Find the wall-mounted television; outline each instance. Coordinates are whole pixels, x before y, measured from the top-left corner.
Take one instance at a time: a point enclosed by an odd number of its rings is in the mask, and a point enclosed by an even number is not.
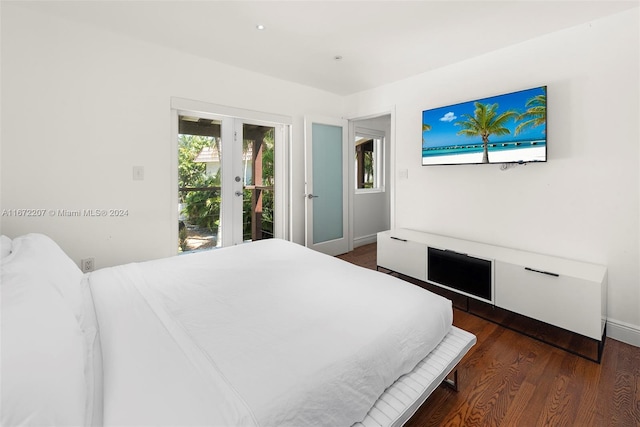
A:
[[[422,111],[422,165],[445,165],[466,164],[547,162],[547,123],[546,104],[547,86],[533,88]]]

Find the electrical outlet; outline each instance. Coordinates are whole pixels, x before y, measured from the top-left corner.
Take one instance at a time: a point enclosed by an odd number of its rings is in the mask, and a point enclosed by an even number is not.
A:
[[[87,258],[81,259],[81,269],[83,273],[94,271],[95,267],[95,259],[94,257],[91,257]]]

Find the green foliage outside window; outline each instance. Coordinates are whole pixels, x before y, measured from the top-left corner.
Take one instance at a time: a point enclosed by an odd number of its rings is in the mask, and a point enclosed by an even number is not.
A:
[[[214,187],[210,190],[192,191],[180,191],[180,201],[183,205],[182,213],[188,223],[208,230],[213,234],[217,234],[220,225],[221,187],[220,170],[213,176],[207,174],[205,163],[197,163],[193,161],[204,148],[210,147],[218,151],[218,158],[220,158],[219,138],[203,136],[180,134],[179,139],[179,188]],[[274,140],[273,127],[265,133],[262,148],[262,186],[274,186]],[[262,225],[263,235],[257,238],[273,237],[274,205],[274,191],[262,190]],[[245,189],[243,193],[243,236],[245,240],[252,240],[252,189]],[[243,149],[246,153],[252,141],[245,140]]]
[[[215,150],[219,149],[218,141],[213,137],[193,135],[179,135],[179,187],[217,187],[213,190],[203,191],[180,192],[180,201],[184,205],[182,213],[186,216],[189,223],[209,230],[215,234],[219,226],[221,196],[220,191],[220,171],[214,176],[207,175],[205,163],[197,163],[193,161],[204,147],[211,147]]]

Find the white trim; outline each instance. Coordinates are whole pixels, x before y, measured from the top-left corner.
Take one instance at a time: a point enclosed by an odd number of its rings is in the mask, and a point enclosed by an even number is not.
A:
[[[638,347],[640,347],[640,327],[616,320],[608,319],[607,322],[607,337]]]
[[[178,165],[179,161],[178,156],[178,152],[179,112],[175,109],[171,109],[171,115],[169,153],[170,164],[171,164],[169,176],[170,181],[168,186],[171,190],[171,195],[168,199],[169,203],[168,211],[171,213],[170,220],[171,233],[169,242],[170,254],[174,255],[178,253],[179,243],[179,219],[178,208],[179,204],[178,189]]]
[[[375,234],[368,235],[366,236],[354,237],[353,242],[353,247],[355,248],[369,244],[378,242],[377,241],[377,233],[373,233]]]
[[[220,143],[221,147],[221,157],[220,162],[221,166],[221,196],[219,233],[220,241],[216,245],[227,246],[231,246],[242,242],[242,221],[234,221],[237,216],[242,217],[242,200],[237,201],[234,195],[234,160],[241,160],[241,146],[238,154],[234,149],[235,141],[234,135],[236,131],[235,127],[236,120],[231,117],[223,117],[221,121]]]
[[[348,216],[348,227],[349,231],[348,238],[348,251],[351,252],[355,247],[354,237],[355,223],[354,207],[355,201],[355,165],[352,158],[348,157],[347,166],[347,177],[348,185],[347,183]],[[355,151],[355,122],[348,120],[347,152],[353,154]]]
[[[274,142],[277,149],[274,154],[274,174],[275,184],[274,205],[282,220],[275,220],[274,227],[274,235],[286,240],[290,240],[289,223],[290,225],[290,187],[289,183],[290,179],[289,150],[289,137],[291,126],[284,124],[277,124],[275,128]]]
[[[285,132],[287,135],[287,164],[286,176],[288,180],[286,203],[288,206],[288,217],[286,225],[288,225],[288,234],[285,239],[293,241],[294,231],[293,219],[294,217],[293,194],[294,196],[293,175],[294,166],[293,161],[293,140],[293,131],[292,126],[287,126]]]
[[[245,109],[221,105],[200,101],[176,97],[171,97],[171,109],[182,110],[205,114],[212,114],[244,119],[261,121],[289,125],[293,123],[292,117],[288,116]]]
[[[390,111],[390,131],[388,149],[389,147],[388,157],[389,173],[388,175],[389,179],[388,186],[389,196],[390,214],[389,221],[390,229],[394,229],[396,226],[396,145],[397,147],[396,138],[396,109],[394,105]]]

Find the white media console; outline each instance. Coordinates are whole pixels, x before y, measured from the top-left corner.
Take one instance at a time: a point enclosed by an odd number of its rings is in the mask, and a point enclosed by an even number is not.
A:
[[[442,287],[506,310],[538,320],[587,337],[602,343],[604,339],[607,311],[607,270],[605,266],[448,237],[406,229],[397,229],[377,233],[377,266]],[[458,281],[465,282],[455,274],[451,280],[448,274],[442,276],[441,272],[447,269],[462,271],[466,269],[467,260],[472,263],[485,263],[479,267],[489,275],[482,292],[476,292],[467,285],[457,286]],[[434,282],[434,269],[438,269],[438,277],[443,277],[443,281],[453,280],[449,284]],[[431,256],[434,252],[445,257],[444,263],[437,257]],[[433,264],[430,271],[429,258]],[[447,253],[452,254],[450,262]]]

